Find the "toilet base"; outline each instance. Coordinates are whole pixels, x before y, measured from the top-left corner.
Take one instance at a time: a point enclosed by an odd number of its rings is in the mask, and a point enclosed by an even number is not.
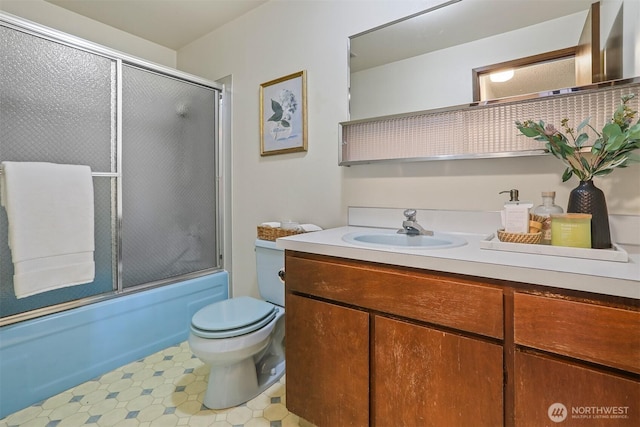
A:
[[[189,343],[193,352],[197,356],[210,367],[209,379],[203,402],[205,406],[211,409],[222,409],[239,405],[253,399],[280,379],[285,372],[285,344],[284,311],[282,309],[273,321],[272,327],[264,329],[265,340],[256,342],[250,347],[241,346],[242,350],[227,352],[224,356],[219,353],[207,353],[210,344],[209,340],[190,335]]]
[[[285,362],[284,359],[263,373],[259,366],[264,364],[262,360],[256,365],[253,358],[248,358],[234,365],[221,367],[213,367],[210,373],[207,388],[203,402],[206,407],[212,409],[224,409],[242,404],[256,397],[280,379],[285,372]]]

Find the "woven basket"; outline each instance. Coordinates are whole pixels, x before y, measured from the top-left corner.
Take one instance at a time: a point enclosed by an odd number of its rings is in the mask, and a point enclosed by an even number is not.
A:
[[[515,243],[532,244],[540,244],[542,237],[542,232],[532,233],[508,233],[503,230],[498,230],[498,239],[503,242]]]
[[[283,237],[304,233],[304,230],[289,229],[285,229],[277,227],[262,226],[258,226],[257,229],[258,239],[270,241],[274,241],[278,238]]]

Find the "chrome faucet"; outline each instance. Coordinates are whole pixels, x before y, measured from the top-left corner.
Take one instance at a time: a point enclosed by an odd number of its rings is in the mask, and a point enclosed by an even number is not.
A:
[[[425,230],[416,220],[416,213],[417,213],[415,209],[406,209],[403,213],[406,218],[402,224],[402,229],[398,230],[398,234],[416,235],[420,235],[433,236],[433,231]]]

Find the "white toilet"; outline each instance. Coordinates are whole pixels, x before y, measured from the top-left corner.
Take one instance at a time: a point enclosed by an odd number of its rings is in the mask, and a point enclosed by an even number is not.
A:
[[[284,282],[280,277],[284,268],[284,251],[276,248],[275,242],[256,240],[256,257],[258,284],[261,295],[266,301],[248,297],[238,297],[214,303],[204,307],[194,314],[191,324],[191,332],[188,340],[192,353],[210,367],[210,374],[204,401],[205,406],[212,409],[220,409],[238,405],[246,402],[262,392],[283,376],[285,370],[284,349]]]

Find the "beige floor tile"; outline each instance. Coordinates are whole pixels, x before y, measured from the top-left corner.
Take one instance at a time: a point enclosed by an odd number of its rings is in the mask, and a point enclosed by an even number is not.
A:
[[[144,389],[152,389],[159,386],[164,383],[166,382],[164,377],[160,376],[152,376],[147,378],[140,382],[140,386]]]
[[[74,397],[72,393],[68,391],[55,396],[43,402],[42,407],[44,409],[55,409],[66,404],[71,401],[73,397]]]
[[[17,424],[21,427],[46,427],[50,421],[49,420],[48,418],[35,418],[37,419],[30,420],[27,422],[23,424]]]
[[[9,416],[5,419],[8,426],[9,425],[22,425],[34,419],[40,415],[43,411],[40,406],[32,406]]]
[[[113,392],[121,392],[128,389],[133,385],[133,381],[131,379],[127,378],[125,379],[121,379],[112,383],[111,382],[107,388],[108,391]]]
[[[245,427],[270,427],[271,423],[267,419],[263,418],[253,418],[247,422],[244,426]]]
[[[50,418],[54,420],[61,420],[70,416],[78,412],[81,407],[80,403],[76,402],[71,402],[58,407],[58,408],[54,409],[50,415]]]
[[[282,420],[289,413],[285,406],[281,404],[273,404],[264,409],[264,418],[271,421]]]
[[[71,390],[71,393],[76,396],[85,395],[89,394],[98,390],[99,388],[100,383],[96,381],[89,381],[78,386]]]
[[[166,407],[162,405],[151,405],[142,409],[137,416],[137,419],[142,422],[152,422],[161,417],[165,413]]]
[[[172,383],[163,383],[158,386],[151,389],[151,395],[155,398],[164,398],[169,396],[173,393],[174,393],[176,386]]]
[[[76,413],[65,417],[56,427],[79,427],[84,425],[89,417],[86,413]]]
[[[248,407],[254,410],[262,410],[272,403],[270,397],[263,393],[251,400],[246,404]]]
[[[152,405],[154,400],[153,396],[149,395],[141,395],[132,400],[127,403],[126,408],[129,411],[140,411],[145,408]]]
[[[141,395],[143,390],[143,388],[139,386],[134,386],[136,387],[131,387],[121,391],[117,392],[113,392],[109,394],[114,399],[119,402],[128,402],[133,399]]]
[[[112,426],[121,421],[125,420],[127,416],[128,412],[125,408],[116,408],[110,411],[109,411],[103,415],[97,420],[97,424],[101,426]]]
[[[118,401],[115,399],[106,399],[96,403],[92,405],[87,412],[92,416],[103,415],[116,408]]]
[[[246,423],[253,417],[253,413],[248,407],[242,406],[233,409],[227,416],[227,421],[233,425],[241,425]]]

